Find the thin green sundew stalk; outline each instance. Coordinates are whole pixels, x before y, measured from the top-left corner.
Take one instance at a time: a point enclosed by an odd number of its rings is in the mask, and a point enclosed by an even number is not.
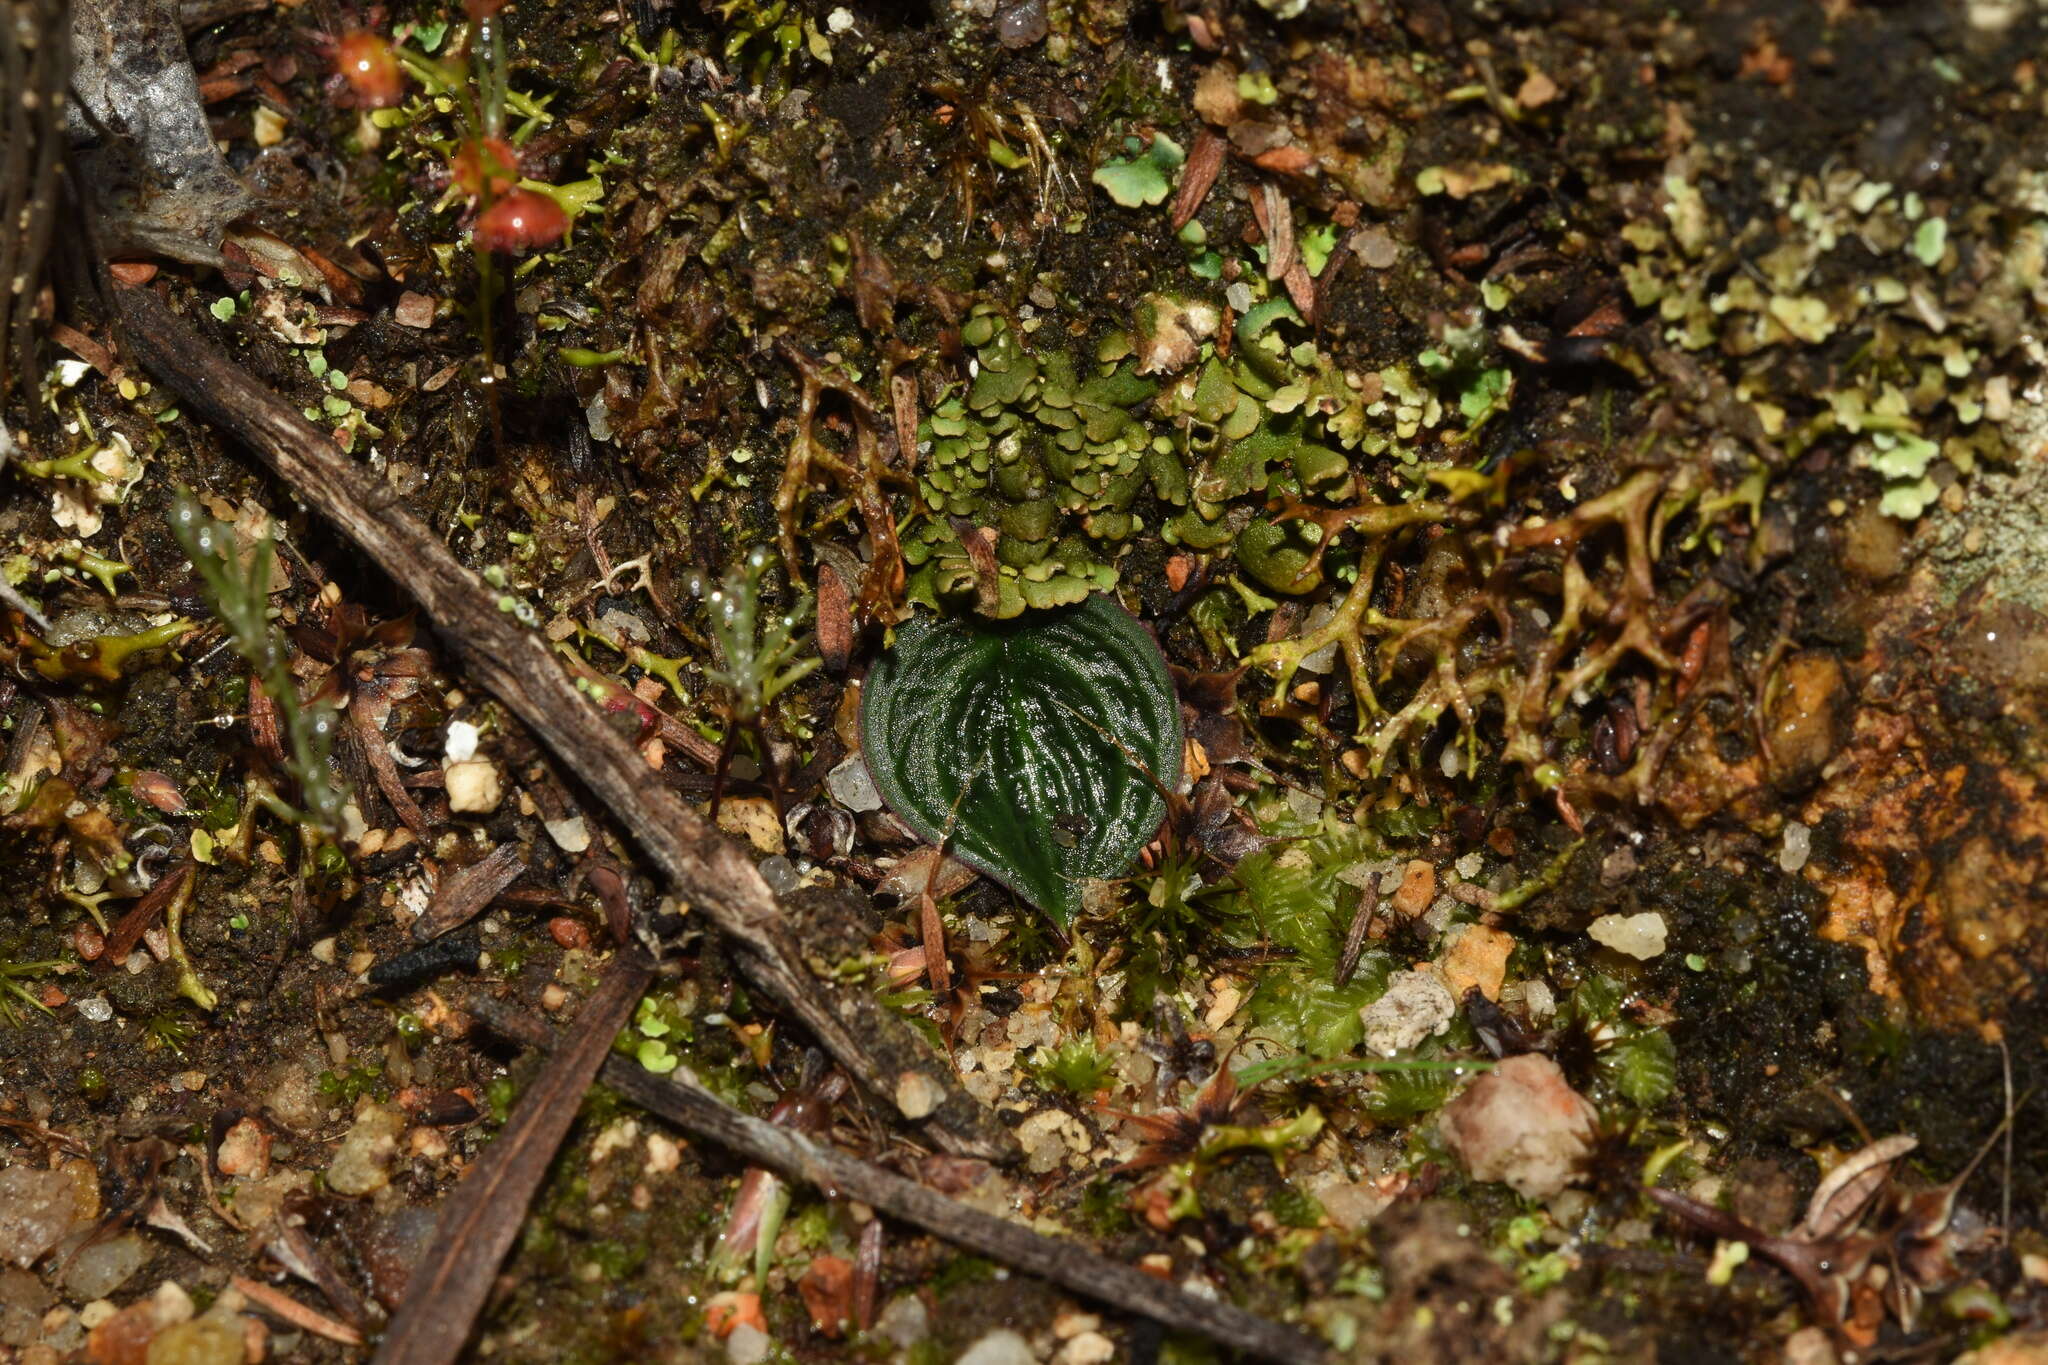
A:
[[[786,616],[762,615],[759,586],[770,556],[758,548],[726,575],[721,587],[706,596],[711,628],[722,655],[722,663],[709,671],[712,679],[726,689],[736,720],[745,725],[755,722],[778,695],[823,665],[817,655],[796,659],[805,642],[796,632],[796,625],[808,607],[807,601]]]
[[[505,96],[508,85],[503,27],[495,15],[479,18],[473,61],[478,90],[482,134],[488,137],[501,137],[504,118]]]
[[[495,259],[492,252],[471,235],[479,277],[478,322],[482,353],[483,373],[481,378],[491,422],[494,450],[503,458],[505,443],[502,411],[497,384],[494,318],[498,289]],[[478,212],[488,209],[491,197],[487,176]]]

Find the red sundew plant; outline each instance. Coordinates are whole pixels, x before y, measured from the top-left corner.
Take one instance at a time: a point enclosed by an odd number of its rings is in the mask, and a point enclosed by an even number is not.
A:
[[[502,16],[507,0],[462,0],[469,23],[467,71],[366,31],[356,31],[334,43],[334,65],[362,108],[384,108],[401,102],[408,74],[431,95],[448,98],[456,108],[463,132],[446,166],[451,183],[465,201],[479,279],[476,318],[482,349],[483,375],[496,445],[503,448],[503,429],[494,382],[497,374],[492,320],[501,291],[498,258],[553,246],[567,234],[577,196],[544,184],[522,181],[519,150],[505,129],[507,103],[526,108],[508,88],[505,27]]]

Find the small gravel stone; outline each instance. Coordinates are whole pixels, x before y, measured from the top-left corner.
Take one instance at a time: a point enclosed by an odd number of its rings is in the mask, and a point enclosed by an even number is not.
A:
[[[1425,966],[1393,974],[1385,993],[1377,1000],[1360,1010],[1366,1050],[1376,1055],[1390,1057],[1414,1047],[1428,1037],[1445,1032],[1456,1012],[1457,1002],[1438,974]]]
[[[1589,1152],[1598,1113],[1569,1086],[1556,1062],[1537,1053],[1507,1057],[1444,1108],[1440,1124],[1445,1141],[1477,1180],[1505,1182],[1526,1198],[1549,1198],[1577,1180]]]
[[[1502,998],[1504,1002],[1519,1001],[1528,1012],[1532,1021],[1540,1023],[1554,1014],[1556,1008],[1554,995],[1548,983],[1532,978],[1508,986],[1503,989]]]
[[[23,1347],[34,1343],[40,1334],[40,1320],[50,1306],[53,1297],[37,1277],[19,1269],[0,1269],[0,1347]]]
[[[756,1365],[767,1358],[774,1345],[773,1339],[759,1328],[750,1323],[742,1322],[736,1326],[726,1340],[725,1345],[726,1356],[731,1365]]]
[[[1804,867],[1810,855],[1811,847],[1811,829],[1800,822],[1788,822],[1783,833],[1783,840],[1778,857],[1778,866],[1787,873],[1796,873]]]
[[[1092,1145],[1088,1134],[1073,1117],[1059,1110],[1042,1110],[1027,1117],[1015,1129],[1016,1136],[1025,1153],[1028,1169],[1034,1174],[1045,1174],[1061,1166],[1066,1160],[1070,1151],[1083,1152]]]
[[[152,1253],[149,1244],[135,1232],[125,1232],[85,1246],[76,1252],[64,1273],[62,1284],[66,1294],[79,1302],[111,1296],[149,1261]]]
[[[111,1003],[105,996],[95,995],[76,1001],[76,1008],[80,1017],[91,1023],[105,1023],[113,1016],[113,1008]]]
[[[429,296],[412,291],[406,291],[401,294],[393,310],[393,318],[399,325],[416,329],[426,329],[433,325],[435,314],[435,301]]]
[[[1515,946],[1515,939],[1504,931],[1474,924],[1455,929],[1439,965],[1446,984],[1454,996],[1461,999],[1468,988],[1477,987],[1487,1000],[1497,1000],[1504,982],[1507,961]]]
[[[74,1182],[62,1172],[36,1170],[18,1166],[0,1170],[0,1257],[26,1270],[57,1244],[76,1220],[77,1207]]]
[[[733,798],[727,797],[720,806],[717,819],[719,828],[746,839],[759,854],[770,855],[782,854],[786,842],[784,828],[770,799],[757,797]]]
[[[388,1166],[397,1149],[397,1140],[405,1121],[397,1111],[372,1104],[361,1109],[329,1165],[327,1175],[329,1187],[342,1195],[353,1196],[368,1194],[389,1184]]]
[[[1036,1365],[1036,1359],[1025,1339],[1015,1332],[1007,1329],[998,1329],[980,1338],[958,1358],[956,1365]]]
[[[1099,1332],[1091,1330],[1082,1332],[1067,1342],[1054,1357],[1056,1365],[1105,1365],[1115,1357],[1115,1343]]]
[[[1601,867],[1601,877],[1604,884],[1614,885],[1626,880],[1638,870],[1638,860],[1634,850],[1625,845],[1604,857]]]
[[[1315,1196],[1332,1223],[1343,1229],[1354,1230],[1367,1224],[1390,1205],[1392,1198],[1369,1185],[1344,1181],[1338,1181],[1317,1190]]]
[[[129,1364],[156,1360],[151,1346],[166,1330],[191,1319],[195,1308],[188,1293],[176,1281],[166,1281],[150,1296],[116,1312],[95,1313],[95,1308],[107,1302],[99,1299],[80,1313],[81,1323],[91,1322],[87,1348],[93,1361]]]
[[[943,1099],[945,1093],[937,1082],[921,1071],[906,1070],[898,1078],[895,1095],[896,1104],[906,1119],[919,1120],[929,1115]]]
[[[471,758],[467,760],[449,763],[444,770],[444,782],[450,810],[456,813],[485,814],[495,810],[503,799],[503,781],[495,765],[486,759]]]
[[[857,814],[882,808],[883,802],[862,755],[855,754],[831,769],[826,778],[826,786],[833,800]]]
[[[1826,1331],[1819,1327],[1809,1326],[1798,1330],[1785,1340],[1782,1359],[1785,1365],[1837,1365],[1840,1359]],[[1986,1365],[1994,1358],[1979,1353],[1975,1356]]]
[[[801,883],[801,878],[794,864],[785,856],[778,854],[763,859],[759,864],[759,871],[773,893],[779,896],[786,896],[797,890]]]
[[[1398,886],[1398,874],[1394,871],[1397,865],[1390,860],[1354,863],[1338,871],[1335,879],[1348,886],[1362,888],[1371,882],[1377,889],[1386,890],[1385,883],[1390,874],[1394,875],[1395,882]]]
[[[902,1350],[908,1351],[926,1339],[930,1330],[929,1314],[921,1300],[913,1294],[904,1294],[892,1300],[883,1308],[876,1321],[875,1331]]]
[[[146,1356],[147,1365],[243,1365],[245,1334],[234,1322],[208,1316],[170,1326],[151,1340]]]
[[[580,854],[589,848],[591,840],[587,822],[582,815],[544,822],[544,827],[553,842],[565,853]]]
[[[1398,245],[1381,227],[1371,227],[1359,231],[1352,240],[1353,247],[1362,262],[1369,268],[1379,270],[1390,268],[1398,259]]]
[[[268,1174],[271,1139],[269,1134],[257,1119],[245,1116],[232,1125],[223,1136],[216,1153],[216,1165],[222,1174],[234,1177],[261,1178]]]
[[[262,1073],[255,1092],[270,1114],[287,1127],[301,1131],[313,1129],[321,1124],[325,1104],[315,1085],[316,1069],[308,1065],[303,1057],[297,1060],[286,1058],[275,1062]]]
[[[1413,917],[1422,913],[1435,897],[1437,876],[1435,867],[1425,860],[1413,860],[1406,865],[1401,882],[1392,897],[1392,906],[1405,916]]]
[[[999,42],[1006,48],[1021,49],[1037,43],[1045,38],[1049,28],[1045,0],[1020,0],[999,11],[997,21]]]
[[[472,723],[458,720],[451,722],[448,726],[444,742],[444,755],[451,762],[463,762],[475,757],[480,736],[478,728]]]
[[[1629,917],[1610,913],[1594,920],[1588,929],[1589,935],[1597,942],[1616,951],[1641,960],[1651,960],[1663,953],[1667,945],[1667,929],[1662,914],[1646,911]]]

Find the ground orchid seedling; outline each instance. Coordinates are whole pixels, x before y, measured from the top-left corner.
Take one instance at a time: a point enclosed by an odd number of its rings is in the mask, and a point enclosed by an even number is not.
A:
[[[289,775],[296,781],[304,811],[293,813],[298,821],[329,832],[339,827],[345,797],[326,761],[336,726],[331,707],[301,702],[282,637],[269,617],[269,588],[273,549],[267,538],[255,548],[246,565],[241,562],[232,529],[204,513],[189,495],[179,495],[170,517],[171,529],[205,585],[208,598],[239,652],[279,713]]]
[[[704,599],[720,662],[708,671],[709,679],[724,695],[728,721],[715,775],[710,814],[715,820],[738,735],[745,731],[754,737],[770,789],[779,810],[781,793],[775,779],[773,753],[762,731],[762,718],[779,695],[817,669],[823,660],[814,652],[803,658],[810,637],[799,633],[798,626],[811,607],[807,598],[783,616],[763,609],[761,583],[772,556],[759,547],[726,574],[719,587],[713,588],[699,575],[692,587]]]

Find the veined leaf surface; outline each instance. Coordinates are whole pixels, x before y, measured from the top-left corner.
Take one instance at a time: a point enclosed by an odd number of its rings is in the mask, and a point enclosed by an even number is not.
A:
[[[887,805],[922,837],[1013,889],[1063,925],[1080,909],[1080,879],[1118,876],[1155,834],[1167,808],[1158,788],[1175,789],[1181,775],[1182,733],[1178,703],[1162,657],[1148,632],[1111,600],[1097,595],[1077,606],[1002,621],[917,619],[900,629],[895,647],[871,670],[864,687],[862,718],[865,759]]]

